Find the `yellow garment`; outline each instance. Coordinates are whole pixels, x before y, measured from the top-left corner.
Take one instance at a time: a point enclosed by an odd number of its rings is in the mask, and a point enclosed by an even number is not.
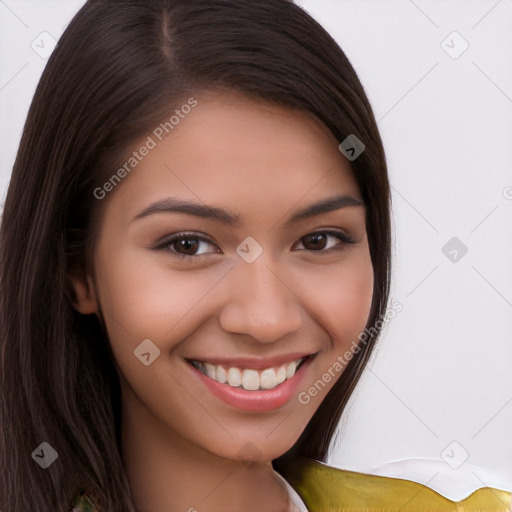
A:
[[[448,499],[426,486],[409,480],[365,474],[331,467],[310,459],[303,459],[288,465],[283,475],[297,492],[310,512],[509,512],[511,508],[511,493],[488,487],[479,489],[463,500],[456,502]]]

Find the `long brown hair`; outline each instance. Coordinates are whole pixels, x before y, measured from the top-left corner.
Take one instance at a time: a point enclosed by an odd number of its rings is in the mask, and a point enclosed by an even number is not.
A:
[[[150,130],[185,99],[211,89],[223,89],[306,112],[323,122],[339,142],[354,133],[367,148],[351,165],[366,206],[368,238],[375,278],[373,300],[368,325],[373,325],[386,309],[389,290],[390,260],[390,195],[384,151],[371,106],[351,64],[334,40],[305,11],[287,0],[89,0],[73,19],[48,62],[34,96],[11,177],[0,229],[0,342],[1,354],[0,405],[0,511],[66,511],[77,487],[89,488],[106,511],[134,512],[120,449],[120,388],[108,340],[97,316],[82,316],[74,310],[70,274],[83,272],[91,263],[90,257],[105,201],[95,199],[93,188],[107,180],[133,143]],[[323,461],[343,409],[371,353],[377,334],[373,334],[351,361],[324,400],[293,449],[294,456],[307,456]],[[58,460],[45,470],[35,463],[30,454],[44,441],[58,452]]]

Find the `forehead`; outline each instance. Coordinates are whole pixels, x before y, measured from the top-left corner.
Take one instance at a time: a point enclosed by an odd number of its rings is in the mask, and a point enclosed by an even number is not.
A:
[[[147,141],[148,135],[155,144],[130,172],[111,199],[113,204],[128,214],[169,196],[229,206],[232,211],[251,213],[286,210],[302,200],[315,200],[340,193],[361,197],[349,163],[338,149],[338,142],[325,126],[305,113],[233,95],[211,93],[197,98],[197,106],[181,118],[178,124],[160,140],[151,132],[133,148],[134,152]]]

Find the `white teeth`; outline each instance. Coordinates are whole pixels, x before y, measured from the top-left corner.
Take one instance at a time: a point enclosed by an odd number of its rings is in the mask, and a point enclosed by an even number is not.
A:
[[[241,371],[237,368],[229,368],[227,375],[228,377],[228,382],[230,386],[234,387],[238,387],[241,385],[242,381],[242,376]]]
[[[278,384],[275,370],[272,368],[268,368],[263,371],[260,376],[260,387],[263,389],[271,389],[277,386]]]
[[[226,383],[227,381],[227,373],[225,369],[221,366],[220,365],[216,367],[216,375],[215,380],[216,380],[221,383]]]
[[[286,378],[288,379],[292,377],[295,373],[297,365],[297,361],[293,361],[286,366]]]
[[[278,384],[280,384],[286,380],[286,369],[284,366],[280,366],[277,371],[276,374],[276,379]]]
[[[207,376],[213,379],[216,379],[216,366],[210,363],[206,363],[208,362],[204,363],[206,371]]]
[[[266,368],[260,372],[254,369],[246,369],[242,370],[236,367],[226,368],[220,365],[215,365],[211,363],[199,361],[192,361],[192,364],[201,372],[211,378],[221,383],[234,387],[242,387],[248,391],[272,389],[281,384],[286,380],[291,378],[295,375],[297,368],[305,358],[301,358],[290,363],[276,367]]]
[[[259,376],[257,370],[248,369],[244,369],[242,375],[242,387],[247,390],[255,390],[259,389]]]

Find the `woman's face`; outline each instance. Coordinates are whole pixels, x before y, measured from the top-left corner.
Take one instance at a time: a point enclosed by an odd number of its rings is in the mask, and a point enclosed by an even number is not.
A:
[[[282,455],[293,445],[342,371],[334,365],[366,326],[373,290],[373,273],[365,226],[365,208],[348,162],[339,151],[332,134],[304,114],[232,96],[211,94],[196,98],[199,104],[161,141],[152,133],[148,134],[156,143],[130,172],[108,197],[94,258],[95,278],[89,289],[78,285],[78,309],[84,313],[102,312],[119,371],[123,396],[123,418],[137,418],[139,426],[165,443],[179,441],[226,458],[270,460]],[[320,390],[308,400],[298,400],[316,383]],[[307,356],[294,375],[292,369]],[[134,151],[149,140],[144,138]]]

